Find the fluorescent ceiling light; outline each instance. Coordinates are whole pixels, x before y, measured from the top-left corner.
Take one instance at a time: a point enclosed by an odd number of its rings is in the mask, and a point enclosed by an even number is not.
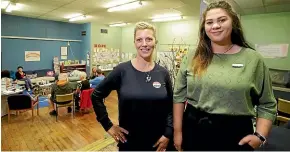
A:
[[[71,14],[64,17],[64,18],[68,19],[78,17],[84,15],[80,13],[73,13],[75,14]]]
[[[11,1],[1,1],[1,9],[6,9],[10,2]]]
[[[129,23],[117,23],[115,24],[110,24],[109,26],[111,27],[124,26],[128,24]]]
[[[113,0],[115,1],[111,1],[107,3],[102,7],[106,8],[109,8],[124,4],[129,3],[137,0]]]
[[[109,12],[119,11],[123,11],[135,9],[140,7],[145,4],[143,3],[145,2],[140,1],[136,1],[132,2],[116,6],[112,7],[107,10]]]
[[[151,18],[153,19],[164,18],[171,17],[182,16],[179,14],[164,14],[160,15],[156,15]]]
[[[69,19],[70,22],[81,20],[88,18],[84,15],[82,15],[80,16],[74,17]]]
[[[7,7],[5,11],[7,12],[11,12],[16,9],[16,5],[17,4],[13,3],[10,2]]]
[[[182,16],[174,16],[172,17],[158,18],[152,19],[152,22],[158,22],[171,21],[178,20],[182,19]]]
[[[8,1],[5,1],[1,2],[1,8],[5,9],[6,12],[12,12],[13,10],[17,10],[22,9],[20,8],[24,5],[23,4],[10,2]]]

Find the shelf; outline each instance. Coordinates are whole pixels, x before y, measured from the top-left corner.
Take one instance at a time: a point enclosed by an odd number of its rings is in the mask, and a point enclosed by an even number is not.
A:
[[[112,68],[108,69],[102,69],[100,70],[105,72],[106,71],[112,71],[114,69]]]
[[[71,64],[69,65],[61,65],[60,67],[60,71],[61,73],[65,73],[70,72],[75,70],[82,71],[86,71],[86,64]]]
[[[68,65],[62,65],[65,67],[78,66],[85,66],[87,64],[72,64]]]

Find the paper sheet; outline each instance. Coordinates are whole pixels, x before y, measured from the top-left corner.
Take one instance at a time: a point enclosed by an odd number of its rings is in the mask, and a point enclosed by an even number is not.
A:
[[[61,56],[61,59],[67,59],[67,56]]]
[[[287,57],[288,53],[289,44],[264,44],[266,45],[260,44],[255,44],[255,46],[256,50],[260,52],[263,57],[268,58],[274,58]]]
[[[61,47],[61,56],[67,56],[67,47]]]

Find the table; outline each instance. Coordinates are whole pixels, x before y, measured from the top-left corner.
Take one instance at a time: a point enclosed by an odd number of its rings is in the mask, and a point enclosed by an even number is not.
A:
[[[23,92],[23,90],[18,90],[20,89],[13,91],[9,90],[5,91],[1,91],[1,117],[2,117],[8,114],[8,104],[7,100],[8,96],[18,94]]]
[[[47,95],[51,93],[51,85],[54,83],[49,83],[45,84],[39,85],[42,91],[41,92],[42,95]]]

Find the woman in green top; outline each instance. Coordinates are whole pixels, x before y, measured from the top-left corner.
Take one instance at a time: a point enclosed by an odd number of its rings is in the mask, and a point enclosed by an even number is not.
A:
[[[200,34],[199,43],[195,53],[189,53],[184,58],[177,76],[174,92],[174,139],[175,147],[179,150],[252,150],[260,146],[267,137],[276,114],[276,102],[273,94],[269,72],[261,56],[246,43],[239,18],[228,3],[224,1],[211,3],[204,12],[199,34]],[[252,117],[257,117],[257,121],[256,132],[253,131]],[[253,109],[257,105],[257,112]]]

